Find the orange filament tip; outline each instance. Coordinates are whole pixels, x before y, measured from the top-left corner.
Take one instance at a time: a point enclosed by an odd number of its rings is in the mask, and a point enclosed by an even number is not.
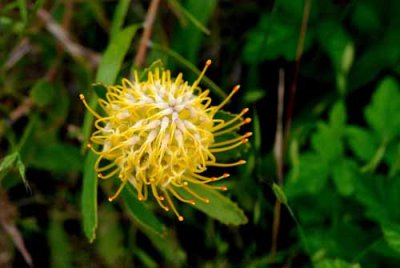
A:
[[[242,142],[244,144],[248,142],[249,141],[246,137],[246,139],[243,139]]]
[[[249,110],[249,108],[244,108],[242,111],[243,114],[248,112]]]
[[[189,203],[193,205],[195,205],[197,203],[193,200],[189,200]]]
[[[210,177],[211,181],[216,181],[218,179],[215,177],[211,177],[211,179]]]
[[[245,120],[244,118],[244,123],[246,123],[246,124],[251,122],[253,120],[250,118],[246,118]]]
[[[89,143],[88,145],[87,143],[87,147],[90,149],[93,148],[93,145]]]
[[[110,196],[108,199],[109,202],[112,202],[113,200],[112,196],[111,198]]]
[[[240,89],[240,85],[238,85],[234,86],[235,87],[231,90],[234,92],[236,92]]]
[[[209,199],[205,199],[203,200],[205,203],[209,203],[210,202]]]
[[[96,175],[100,178],[101,178],[103,177],[102,173],[98,173],[98,175]]]
[[[85,98],[86,97],[82,94],[79,95],[79,96],[81,100],[84,100]]]
[[[169,208],[168,207],[164,207],[163,209],[168,212],[169,210]]]
[[[164,201],[166,199],[162,196],[159,196],[159,200]]]
[[[240,160],[239,159],[238,164],[246,164],[246,161],[244,160]]]
[[[182,222],[184,219],[182,216],[178,216],[178,220]]]
[[[246,138],[251,136],[254,134],[252,132],[249,132],[245,133],[244,137],[246,137]]]
[[[121,179],[124,177],[122,176],[124,175],[120,174],[117,176]]]
[[[208,66],[212,64],[212,60],[210,59],[209,58],[206,62],[206,66]]]
[[[142,196],[138,196],[138,200],[141,201],[145,200],[144,199]]]
[[[184,181],[186,182],[183,182],[184,187],[185,186],[188,186],[188,182]]]
[[[227,191],[229,189],[225,186],[221,186],[220,189],[221,190],[223,191]]]
[[[230,177],[230,174],[229,173],[225,173],[224,172],[223,177],[226,178]]]

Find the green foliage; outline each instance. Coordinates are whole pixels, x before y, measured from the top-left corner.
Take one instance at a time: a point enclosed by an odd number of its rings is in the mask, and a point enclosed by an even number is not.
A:
[[[35,267],[308,267],[326,268],[397,267],[400,262],[400,31],[400,0],[333,1],[290,0],[264,1],[170,0],[160,2],[151,25],[144,25],[151,1],[42,1],[13,0],[0,3],[0,244],[1,251],[0,267],[24,267],[24,250],[31,254]],[[171,211],[165,214],[153,198],[140,203],[134,190],[129,184],[111,204],[107,199],[122,183],[115,177],[101,183],[93,168],[97,157],[87,146],[95,118],[80,103],[79,94],[84,94],[89,105],[98,112],[98,98],[105,98],[106,86],[118,83],[122,77],[131,78],[133,69],[138,69],[141,79],[154,67],[168,68],[175,77],[180,71],[191,84],[199,74],[208,58],[213,62],[199,86],[209,90],[215,106],[227,96],[234,85],[241,83],[241,90],[225,105],[232,113],[219,112],[216,117],[230,120],[243,108],[249,107],[252,124],[245,125],[240,133],[253,132],[250,142],[227,153],[217,153],[221,163],[247,159],[247,165],[221,171],[231,173],[230,177],[210,185],[228,187],[224,192],[195,184],[192,191],[209,200],[208,204],[197,199],[195,205],[174,202],[185,221],[179,222]],[[143,32],[151,27],[144,66],[132,66]],[[283,108],[283,131],[276,133],[277,108]],[[284,86],[284,106],[277,107],[277,89]],[[222,135],[215,140],[238,137],[238,133]],[[282,159],[283,168],[278,170],[276,156]],[[181,196],[192,199],[186,191],[177,189]],[[284,74],[283,85],[278,85],[279,73]],[[281,146],[274,140],[274,136],[283,138]],[[211,167],[206,174],[219,174]]]
[[[147,229],[147,230],[151,231],[160,236],[165,236],[165,228],[161,222],[157,218],[143,203],[138,200],[137,196],[134,191],[129,187],[125,187],[122,192],[122,196],[130,213],[137,223],[139,223],[142,227]]]
[[[325,251],[327,256],[345,258],[348,254],[344,247],[345,243],[336,232],[337,228],[361,228],[364,217],[375,223],[362,237],[352,242],[355,247],[351,249],[357,254],[354,250],[358,248],[360,254],[363,250],[364,241],[371,243],[381,235],[394,250],[398,250],[398,228],[399,214],[395,211],[399,201],[400,181],[399,175],[390,174],[386,171],[382,173],[381,167],[386,165],[390,167],[394,160],[390,160],[387,148],[397,145],[399,132],[397,118],[400,113],[400,90],[395,79],[387,77],[379,83],[369,105],[365,109],[365,120],[368,124],[368,128],[348,124],[343,102],[335,104],[329,114],[329,121],[317,123],[315,132],[311,136],[311,150],[306,150],[300,154],[298,170],[288,178],[285,190],[289,197],[289,203],[296,204],[294,208],[302,217],[301,223],[306,229],[306,237],[312,241],[312,250],[316,251],[322,245],[317,242],[318,236],[312,235],[312,231],[309,227],[317,220],[310,215],[320,213],[320,209],[327,205],[321,205],[326,202],[331,202],[330,208],[331,214],[323,213],[322,220],[331,223],[319,231],[325,232]],[[349,267],[338,262],[322,262],[319,267]],[[317,200],[322,204],[310,206],[308,202],[303,204],[302,199]],[[368,255],[387,255],[370,248],[366,248]],[[327,195],[332,189],[331,178],[336,190]],[[339,218],[343,214],[346,220]],[[377,261],[376,257],[369,260]],[[360,213],[360,207],[364,213]]]
[[[246,224],[248,220],[243,211],[233,202],[220,193],[215,190],[210,189],[200,184],[194,184],[190,187],[196,194],[209,200],[208,203],[200,201],[196,202],[196,203],[193,207],[205,213],[209,216],[225,224],[236,225]],[[190,195],[186,194],[183,190],[179,192],[184,196],[190,198]]]

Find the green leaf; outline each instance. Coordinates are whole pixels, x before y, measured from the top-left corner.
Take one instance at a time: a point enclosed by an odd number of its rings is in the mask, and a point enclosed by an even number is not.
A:
[[[56,90],[53,85],[52,85],[46,80],[38,80],[40,81],[36,82],[32,89],[30,93],[31,97],[36,104],[40,107],[43,107],[49,105],[53,100],[56,95]]]
[[[256,152],[259,152],[261,149],[262,138],[260,122],[258,114],[256,110],[254,108],[253,119],[253,126],[254,136],[252,144],[254,144],[254,148]]]
[[[26,188],[29,188],[29,184],[27,180],[26,179],[26,169],[24,164],[21,159],[20,155],[18,155],[18,160],[17,158],[16,166],[19,172],[21,178]]]
[[[344,129],[347,119],[346,109],[345,105],[343,101],[338,101],[332,108],[329,115],[329,124],[337,134],[341,134],[341,132],[345,130]]]
[[[46,142],[42,141],[36,147],[35,153],[31,160],[30,165],[36,168],[46,170],[59,172],[63,172],[80,171],[82,168],[82,155],[77,147],[69,144],[64,143],[52,142],[44,143]]]
[[[26,1],[24,0],[17,0],[18,6],[20,11],[23,24],[26,25],[26,24],[28,20],[28,9],[26,3]]]
[[[64,268],[73,267],[72,261],[73,259],[72,254],[71,247],[68,240],[68,236],[65,231],[63,226],[63,222],[59,218],[61,217],[56,217],[52,216],[51,219],[48,230],[48,239],[50,251],[50,267],[55,268]]]
[[[319,262],[313,267],[318,268],[361,268],[361,266],[357,263],[349,263],[343,260],[337,259],[326,259],[324,260]]]
[[[244,93],[243,100],[247,103],[255,103],[265,97],[266,93],[265,89],[257,88],[252,90],[248,90]]]
[[[257,25],[249,34],[243,52],[243,56],[245,63],[254,64],[260,63],[266,60],[273,60],[282,57],[288,61],[292,61],[296,59],[296,54],[299,35],[299,31],[301,23],[301,18],[296,18],[291,15],[283,14],[278,14],[282,16],[274,16],[271,14],[265,14],[267,15],[262,15]],[[304,45],[304,51],[308,50],[314,38],[314,32],[312,28],[308,28],[305,36]],[[288,5],[293,7],[293,2]]]
[[[392,249],[393,249],[399,253],[400,253],[400,225],[396,224],[390,224],[386,223],[388,224],[383,224],[381,227],[386,241]]]
[[[324,50],[328,55],[336,72],[343,72],[347,73],[351,65],[352,61],[352,56],[350,57],[347,50],[350,44],[351,47],[352,41],[349,35],[346,31],[342,26],[342,25],[335,21],[324,20],[323,22],[319,24],[318,31],[319,42]]]
[[[145,206],[143,202],[139,201],[136,194],[134,190],[132,190],[130,184],[124,187],[121,193],[122,196],[130,214],[139,225],[147,229],[160,236],[164,237],[166,231],[164,226],[150,210]]]
[[[126,253],[125,248],[123,243],[124,237],[121,226],[119,223],[118,219],[119,214],[113,209],[110,203],[109,203],[99,209],[99,218],[101,218],[101,223],[98,229],[98,237],[96,241],[97,249],[99,254],[108,266],[111,267],[124,257]]]
[[[338,159],[343,156],[344,148],[343,143],[340,136],[332,127],[321,122],[318,125],[317,133],[313,134],[311,141],[312,146],[318,153],[319,155],[327,161],[334,161]]]
[[[179,12],[189,20],[194,26],[205,34],[209,35],[210,33],[210,31],[205,27],[201,21],[200,21],[187,10],[177,1],[175,0],[168,0],[169,3],[175,7],[178,12]],[[201,9],[204,13],[204,11],[204,7]],[[199,8],[195,9],[193,10],[201,10]],[[204,4],[204,3],[205,2],[201,3]]]
[[[160,255],[171,264],[170,267],[184,267],[187,262],[187,254],[176,241],[176,239],[170,232],[165,236],[160,236],[146,229],[142,230],[151,241],[155,249],[157,249]],[[148,260],[141,260],[146,262]]]
[[[114,39],[112,39],[105,52],[100,63],[96,77],[96,81],[106,84],[113,84],[115,81],[122,64],[124,57],[127,52],[132,40],[132,39],[138,28],[138,25],[133,25],[126,28],[117,34]],[[95,238],[95,233],[97,226],[97,175],[93,168],[97,157],[93,152],[89,152],[86,157],[84,165],[83,176],[83,187],[81,203],[82,203],[83,225],[84,233],[91,243]],[[93,120],[93,116],[88,112],[86,112],[83,125],[84,143],[86,143],[90,135]],[[97,104],[97,98],[93,97],[89,103],[94,109]]]
[[[277,199],[283,204],[287,205],[287,198],[283,190],[278,184],[274,183],[273,182],[272,189]]]
[[[385,31],[380,31],[379,38],[374,38],[372,42],[370,42],[363,53],[357,57],[357,68],[352,68],[349,77],[353,78],[348,82],[351,83],[350,89],[357,89],[369,82],[373,81],[385,70],[394,68],[397,66],[400,59],[400,46],[397,45],[400,43],[400,37],[397,26],[385,27]]]
[[[83,224],[83,228],[84,232],[90,243],[92,243],[96,237],[97,219],[97,174],[94,169],[94,167],[97,157],[93,152],[89,151],[86,158],[84,163],[83,180],[82,192],[81,203],[81,207]]]
[[[110,33],[110,40],[112,40],[120,31],[126,16],[129,9],[129,6],[130,0],[119,0],[115,11],[113,16]]]
[[[368,123],[383,139],[387,139],[389,140],[399,135],[400,123],[400,90],[399,86],[397,82],[394,78],[390,77],[386,77],[378,86],[372,98],[372,103],[366,108],[365,113],[365,117]]]
[[[316,194],[320,192],[326,184],[329,175],[331,171],[331,166],[318,155],[319,154],[312,153],[305,153],[300,156],[298,176],[293,176],[291,172],[290,175],[286,181],[285,188],[285,192],[289,200],[294,197],[299,195],[303,195]]]
[[[209,216],[225,224],[237,225],[246,224],[248,220],[246,216],[242,210],[232,201],[216,190],[207,188],[206,186],[198,184],[190,184],[190,189],[200,196],[208,199],[210,203],[206,203],[199,200],[195,202],[197,203],[193,207],[203,212]],[[180,194],[186,198],[191,199],[194,198],[182,189],[177,189]]]
[[[333,179],[335,183],[339,193],[344,196],[348,196],[352,194],[354,191],[355,186],[354,182],[357,178],[357,172],[358,168],[357,164],[350,160],[344,159],[338,163],[333,170]]]
[[[350,17],[353,25],[357,28],[357,30],[363,33],[370,34],[373,32],[378,32],[381,26],[381,22],[378,13],[375,7],[368,1],[362,1],[357,3],[358,4],[354,6],[354,12],[352,16]]]
[[[0,164],[0,172],[5,172],[13,166],[15,162],[18,158],[19,157],[19,153],[17,152],[13,152],[15,153],[12,153],[3,158],[2,162]]]
[[[206,25],[218,4],[218,0],[205,0],[201,1],[195,0],[188,0],[183,2],[186,9],[183,13],[192,23],[185,27],[181,27],[175,30],[172,40],[172,49],[176,51],[186,59],[195,65],[199,64],[199,51],[201,47],[202,41],[205,37],[203,32],[208,33],[208,30],[202,25]],[[183,12],[183,9],[179,11]]]
[[[121,67],[124,58],[131,44],[132,39],[140,26],[136,24],[128,27],[121,31],[116,34],[115,38],[112,39],[102,57],[96,77],[96,81],[109,85],[114,83]]]
[[[183,66],[191,71],[196,75],[200,75],[201,71],[193,64],[184,57],[178,53],[168,48],[169,47],[162,46],[156,43],[151,43],[151,47],[157,50],[159,50],[171,57],[173,58],[179,63]],[[206,76],[204,76],[201,82],[210,87],[210,90],[214,93],[222,100],[226,98],[227,94],[216,84],[210,79]]]
[[[107,86],[101,83],[96,83],[92,85],[93,90],[94,90],[98,98],[105,99],[106,99],[107,87]]]
[[[353,153],[360,159],[364,161],[368,161],[372,159],[379,145],[374,135],[368,130],[355,126],[349,126],[346,130],[347,141]]]

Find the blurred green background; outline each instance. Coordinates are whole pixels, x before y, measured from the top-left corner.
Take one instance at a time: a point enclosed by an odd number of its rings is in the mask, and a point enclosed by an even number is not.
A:
[[[331,267],[400,267],[400,1],[396,0],[258,0],[161,0],[153,11],[148,7],[158,1],[131,0],[59,0],[53,1],[1,0],[0,8],[0,267]],[[208,58],[214,60],[201,86],[211,90],[215,104],[239,82],[242,89],[228,106],[229,111],[238,112],[248,106],[254,122],[245,130],[254,132],[249,148],[239,151],[248,164],[231,170],[232,176],[226,181],[229,191],[222,194],[235,202],[224,199],[239,219],[223,225],[225,214],[209,216],[187,205],[178,204],[185,221],[180,223],[172,214],[161,211],[153,199],[140,204],[127,188],[122,197],[111,203],[106,200],[115,187],[111,180],[95,184],[90,156],[85,149],[92,122],[79,99],[81,92],[94,102],[96,94],[95,82],[114,83],[130,75],[133,67],[142,70],[158,60],[175,74],[182,72],[186,80],[193,81]],[[134,64],[142,36],[146,14],[153,14],[154,22],[147,24],[152,30],[145,57]],[[247,217],[246,221],[235,203],[241,208]]]

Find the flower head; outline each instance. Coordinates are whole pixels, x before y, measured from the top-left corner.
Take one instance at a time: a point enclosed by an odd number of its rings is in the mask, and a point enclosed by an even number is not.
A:
[[[242,125],[251,122],[250,118],[243,119],[243,115],[249,110],[245,109],[237,115],[228,120],[218,119],[214,117],[238,90],[239,86],[234,87],[232,91],[223,102],[216,106],[212,106],[208,90],[202,91],[198,85],[212,61],[208,60],[202,72],[192,86],[185,81],[180,73],[176,78],[172,78],[170,72],[157,69],[148,72],[147,81],[140,81],[135,71],[133,82],[123,78],[122,85],[107,86],[106,99],[100,99],[99,103],[105,115],[101,116],[88,106],[83,95],[79,95],[86,107],[97,119],[95,123],[96,130],[91,137],[91,141],[96,144],[103,145],[101,151],[95,151],[91,145],[88,146],[99,156],[95,166],[99,178],[106,179],[117,175],[121,182],[120,186],[114,195],[108,198],[111,201],[116,198],[128,181],[136,188],[139,200],[146,200],[150,191],[160,206],[167,211],[172,209],[180,221],[184,219],[178,212],[173,202],[172,197],[186,203],[195,204],[196,200],[208,203],[208,199],[198,195],[191,188],[191,184],[201,184],[207,187],[226,191],[226,187],[208,184],[230,176],[227,172],[218,177],[208,177],[201,174],[210,166],[227,167],[244,164],[244,159],[233,163],[218,163],[214,154],[231,150],[247,142],[251,132],[216,142],[216,138],[238,130]],[[183,189],[194,199],[186,199],[178,193],[177,188]]]

